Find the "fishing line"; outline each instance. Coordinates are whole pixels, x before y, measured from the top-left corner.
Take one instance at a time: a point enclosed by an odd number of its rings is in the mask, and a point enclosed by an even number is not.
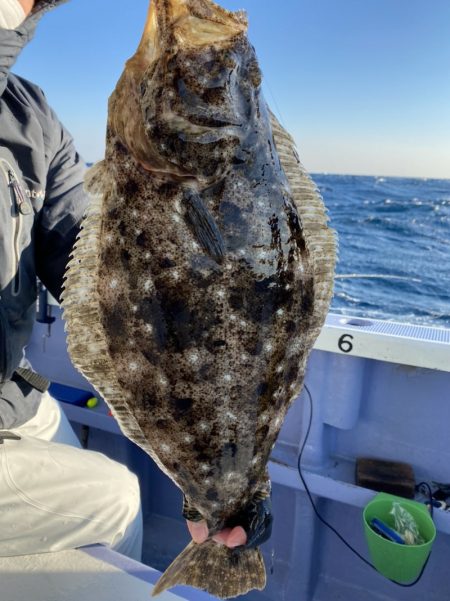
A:
[[[274,104],[274,108],[275,108],[277,113],[278,113],[279,120],[282,126],[286,129],[286,126],[280,109],[275,96],[269,84],[268,80],[265,76],[264,79],[264,88],[267,88],[268,91]]]
[[[309,437],[312,425],[313,417],[313,401],[312,396],[306,384],[305,383],[304,388],[308,396],[310,408],[308,425],[304,440],[299,453],[297,465],[300,478],[315,514],[317,518],[339,538],[344,545],[362,561],[378,573],[379,573],[375,566],[356,550],[335,527],[330,524],[320,513],[313,499],[303,474],[301,465],[303,453]],[[395,581],[387,578],[390,582],[402,587],[411,587],[417,584],[421,578],[428,563],[430,555],[423,567],[418,577],[412,583],[406,584]],[[430,486],[427,483],[423,482],[418,485],[418,488],[423,487],[427,488],[430,500],[430,504],[431,518],[433,514],[432,494]]]

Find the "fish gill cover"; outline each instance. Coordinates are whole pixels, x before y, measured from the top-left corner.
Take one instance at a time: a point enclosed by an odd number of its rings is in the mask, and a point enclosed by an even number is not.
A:
[[[63,304],[72,361],[104,397],[126,436],[142,447],[185,494],[185,517],[206,520],[211,536],[227,526],[242,524],[248,535],[248,544],[233,550],[209,540],[202,544],[191,543],[171,564],[154,589],[154,595],[180,582],[203,589],[218,597],[230,598],[265,586],[265,567],[257,546],[270,535],[270,484],[266,466],[288,408],[301,389],[307,357],[325,319],[332,294],[336,244],[319,194],[301,166],[292,139],[270,112],[261,94],[261,74],[255,52],[247,38],[247,21],[243,12],[230,13],[209,0],[152,0],[139,50],[127,63],[109,103],[106,158],[89,171],[85,184],[93,200],[67,273]]]

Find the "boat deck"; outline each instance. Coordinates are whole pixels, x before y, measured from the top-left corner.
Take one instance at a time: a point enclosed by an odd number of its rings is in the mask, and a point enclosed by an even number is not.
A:
[[[152,589],[160,575],[158,571],[127,558],[102,546],[92,546],[81,549],[34,555],[5,558],[0,558],[0,566],[2,586],[1,598],[5,601],[23,601],[28,598],[37,601],[100,601],[109,601],[116,600],[149,601]],[[213,598],[205,593],[184,587],[178,587],[171,592],[164,592],[157,598],[161,601],[213,601]]]

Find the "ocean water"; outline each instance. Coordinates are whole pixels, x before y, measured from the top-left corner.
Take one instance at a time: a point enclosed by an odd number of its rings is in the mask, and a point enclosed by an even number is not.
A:
[[[339,240],[339,258],[336,274],[374,277],[355,277],[336,280],[331,311],[345,315],[362,316],[408,323],[450,328],[450,180],[416,179],[314,174],[313,178],[321,193],[330,215],[330,225],[337,231]]]

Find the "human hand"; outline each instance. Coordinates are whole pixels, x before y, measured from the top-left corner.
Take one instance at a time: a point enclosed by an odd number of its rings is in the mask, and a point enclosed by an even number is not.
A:
[[[247,540],[247,536],[245,531],[240,525],[233,528],[226,528],[213,536],[212,539],[219,544],[223,544],[230,548],[234,548],[245,544]],[[194,522],[187,520],[187,527],[195,543],[200,544],[206,541],[209,535],[209,533],[206,521]]]

